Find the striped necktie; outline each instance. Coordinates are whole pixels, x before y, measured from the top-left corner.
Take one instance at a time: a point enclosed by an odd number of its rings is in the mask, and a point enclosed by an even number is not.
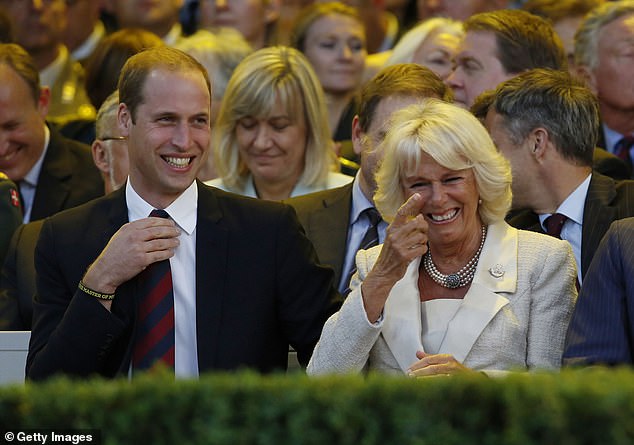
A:
[[[547,218],[544,222],[546,229],[546,233],[551,236],[558,238],[560,238],[561,231],[565,222],[568,218],[564,215],[559,213],[554,213]]]
[[[365,215],[369,222],[369,225],[357,250],[366,250],[374,246],[378,245],[379,238],[378,233],[378,226],[382,219],[378,211],[374,207],[370,207],[361,212],[361,215]],[[356,271],[356,262],[353,258],[353,262],[347,276],[346,285],[346,289],[344,292],[344,298],[350,293],[350,280]]]
[[[150,265],[138,275],[140,300],[137,312],[137,329],[132,362],[133,369],[138,370],[148,369],[157,362],[161,362],[170,367],[174,367],[175,342],[174,313],[174,300],[171,270],[169,260],[164,260]],[[165,210],[153,210],[149,216],[153,217],[170,218]]]

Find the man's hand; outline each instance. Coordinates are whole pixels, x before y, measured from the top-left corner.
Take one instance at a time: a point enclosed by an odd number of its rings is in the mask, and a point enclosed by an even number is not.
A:
[[[178,237],[180,233],[175,224],[171,219],[148,217],[124,225],[115,233],[99,256],[88,269],[82,280],[85,286],[100,293],[112,294],[123,283],[135,276],[152,263],[168,259],[173,256],[176,248],[179,244]]]

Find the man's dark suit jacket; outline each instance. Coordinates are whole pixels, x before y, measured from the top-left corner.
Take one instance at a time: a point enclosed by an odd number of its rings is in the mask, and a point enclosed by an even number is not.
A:
[[[599,364],[614,365],[634,363],[634,218],[626,218],[613,223],[603,239],[588,270],[569,327],[563,359],[565,365],[586,365]]]
[[[634,181],[629,180],[617,181],[595,172],[592,176],[585,201],[583,220],[581,248],[581,276],[585,277],[588,268],[602,238],[613,221],[627,217],[634,216]],[[543,232],[538,215],[531,211],[522,211],[508,220],[509,224],[517,228]]]
[[[65,209],[71,208],[103,195],[104,191],[103,181],[98,170],[94,164],[90,149],[87,145],[63,137],[53,126],[49,124],[50,134],[50,139],[47,151],[42,164],[30,217],[31,222],[45,218]]]
[[[630,179],[631,177],[631,167],[627,165],[624,161],[613,154],[606,151],[605,149],[596,147],[593,153],[593,170],[601,174],[617,180]]]
[[[314,245],[320,262],[333,268],[335,272],[335,283],[337,287],[341,279],[346,252],[350,213],[352,202],[352,182],[344,186],[292,198],[284,201],[294,207],[308,237]]]
[[[282,204],[241,197],[198,183],[199,192],[196,237],[196,321],[199,371],[230,370],[246,367],[264,372],[286,369],[289,343],[297,351],[300,363],[307,364],[325,321],[338,307],[340,300],[332,282],[333,274],[330,269],[318,265],[314,249],[304,234],[292,208]],[[94,298],[78,290],[77,285],[88,267],[96,258],[116,231],[128,221],[124,187],[110,195],[55,215],[44,222],[36,250],[37,292],[33,310],[33,326],[26,370],[27,378],[41,379],[57,373],[85,376],[95,373],[108,377],[127,375],[135,333],[135,314],[138,301],[136,277],[119,286],[110,313]]]
[[[44,219],[19,226],[12,238],[0,276],[0,330],[31,330],[32,314],[32,301],[35,294],[35,279],[34,256],[35,248]]]
[[[5,176],[0,178],[0,268],[4,262],[4,259],[10,244],[11,237],[16,228],[22,224],[23,216],[19,200],[16,201],[17,195],[17,190],[16,185]]]

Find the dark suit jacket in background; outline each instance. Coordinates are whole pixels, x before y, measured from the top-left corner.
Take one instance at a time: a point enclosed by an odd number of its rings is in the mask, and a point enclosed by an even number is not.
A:
[[[15,184],[9,179],[0,177],[0,268],[4,262],[4,259],[8,249],[11,237],[16,228],[22,223],[23,219],[22,209],[19,203],[15,201],[18,192]]]
[[[318,339],[325,321],[338,307],[340,300],[332,282],[333,274],[331,269],[317,265],[314,249],[304,234],[291,207],[276,203],[241,197],[198,183],[199,192],[196,237],[196,320],[199,371],[230,370],[246,367],[264,372],[286,369],[289,343],[297,351],[300,363],[306,364]],[[34,304],[33,327],[26,371],[29,378],[40,379],[58,373],[80,376],[96,373],[105,376],[127,375],[135,332],[135,315],[138,302],[136,277],[119,286],[110,312],[106,311],[98,300],[78,290],[77,285],[88,267],[102,251],[111,237],[128,220],[124,187],[110,195],[56,215],[44,222],[36,250],[37,294]]]
[[[346,252],[350,213],[352,202],[352,182],[344,186],[292,198],[284,201],[294,207],[308,237],[315,247],[320,262],[333,268],[335,272],[335,285],[338,286],[341,279]]]
[[[65,209],[71,208],[103,195],[104,191],[103,181],[98,170],[94,164],[90,149],[87,145],[63,137],[53,126],[49,124],[50,134],[50,139],[47,152],[44,158],[36,189],[30,220],[33,221],[45,218]]]
[[[586,197],[583,218],[581,254],[581,276],[585,277],[588,268],[602,238],[613,221],[627,217],[634,216],[634,181],[628,180],[618,182],[594,171],[591,179]],[[531,211],[523,211],[516,214],[508,220],[509,224],[520,229],[527,229],[544,233],[538,219],[538,215]]]
[[[616,180],[631,179],[631,167],[618,157],[602,148],[596,147],[593,153],[593,170],[605,176],[611,177],[611,178]]]
[[[35,294],[35,277],[34,256],[35,248],[43,222],[43,220],[33,222],[22,225],[16,230],[12,238],[0,276],[0,330],[30,330],[32,322],[32,301]]]
[[[603,239],[589,268],[583,284],[569,328],[563,357],[565,365],[580,365],[603,364],[613,365],[634,363],[634,218],[626,218],[613,223]]]

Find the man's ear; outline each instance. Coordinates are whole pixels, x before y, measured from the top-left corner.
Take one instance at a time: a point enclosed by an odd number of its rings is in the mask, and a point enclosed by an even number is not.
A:
[[[353,150],[356,155],[360,156],[363,150],[363,132],[360,125],[359,120],[359,116],[355,115],[352,122],[352,131],[351,138],[352,142]]]
[[[103,141],[96,139],[91,146],[92,155],[94,163],[100,172],[105,176],[109,175],[110,167],[110,159],[107,151]]]
[[[124,137],[128,137],[131,126],[133,124],[132,119],[129,108],[127,107],[125,103],[120,103],[119,106],[117,116],[117,121],[120,133]]]
[[[550,140],[548,131],[544,128],[540,127],[537,127],[530,132],[528,140],[530,150],[532,155],[535,159],[540,160],[544,158],[547,153],[547,150],[550,144]]]
[[[50,98],[51,94],[49,86],[45,86],[40,88],[40,90],[37,104],[38,112],[45,120],[48,113],[50,102]]]

